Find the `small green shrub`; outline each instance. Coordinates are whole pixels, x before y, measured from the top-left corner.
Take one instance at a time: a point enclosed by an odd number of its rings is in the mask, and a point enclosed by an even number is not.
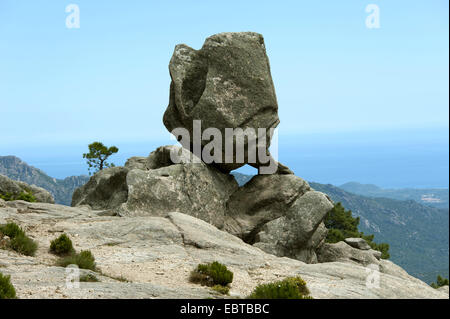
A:
[[[436,289],[437,289],[446,285],[448,286],[449,284],[449,279],[444,278],[438,274],[436,283],[432,282],[430,286]]]
[[[218,285],[214,285],[211,289],[214,289],[212,290],[216,291],[221,294],[225,295],[229,295],[229,290],[231,289],[227,286]]]
[[[233,278],[233,273],[228,270],[226,266],[216,261],[206,264],[199,264],[195,270],[191,272],[190,281],[195,283],[199,283],[203,285],[211,286],[218,285],[225,286],[232,282]]]
[[[309,291],[304,280],[299,277],[290,277],[283,280],[271,283],[259,285],[253,290],[253,292],[246,298],[251,299],[314,299],[309,295]]]
[[[66,255],[71,254],[75,252],[71,239],[65,234],[61,234],[60,236],[52,241],[51,240],[50,248],[50,252],[51,252],[58,255]]]
[[[9,236],[11,239],[19,235],[25,235],[25,232],[15,223],[11,222],[0,226],[0,233],[1,233],[6,236]]]
[[[0,193],[0,198],[6,201],[22,200],[30,202],[36,202],[36,199],[34,195],[30,192],[27,192],[23,191],[19,194],[13,194],[8,192],[6,193]]]
[[[79,268],[84,269],[89,269],[95,271],[96,267],[95,263],[95,259],[91,252],[88,250],[84,251],[79,252],[81,253],[75,253],[66,257],[61,258],[58,262],[57,264],[60,266],[65,267],[72,264],[78,265]]]
[[[34,256],[37,249],[37,243],[27,236],[21,234],[11,239],[10,246],[12,249],[24,255],[30,256]]]
[[[79,281],[82,282],[99,282],[99,280],[95,275],[91,274],[87,274],[80,276]]]
[[[9,249],[10,248],[20,253],[29,256],[34,256],[37,249],[37,243],[26,235],[22,228],[20,228],[17,224],[13,223],[8,223],[8,224],[0,226],[0,233],[11,238],[9,245]]]
[[[14,286],[11,284],[10,279],[10,275],[6,276],[1,273],[0,274],[0,299],[15,299],[16,297],[16,292]]]
[[[13,195],[12,194],[7,192],[8,193],[0,193],[0,199],[2,199],[6,201],[10,201],[13,199],[11,199]]]

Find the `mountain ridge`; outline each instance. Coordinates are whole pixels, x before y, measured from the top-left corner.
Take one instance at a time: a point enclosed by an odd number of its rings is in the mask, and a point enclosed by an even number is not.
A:
[[[49,191],[55,199],[56,203],[70,206],[73,191],[77,188],[85,184],[89,180],[89,176],[84,175],[78,176],[70,176],[63,179],[57,179],[49,176],[43,171],[26,163],[16,156],[9,155],[7,156],[0,156],[0,174],[4,175],[14,180],[21,181],[31,185],[35,185],[43,188]]]
[[[448,188],[382,188],[372,184],[364,184],[356,182],[349,182],[338,186],[341,189],[359,195],[374,197],[380,197],[405,200],[413,200],[421,204],[439,208],[449,208],[449,192]]]

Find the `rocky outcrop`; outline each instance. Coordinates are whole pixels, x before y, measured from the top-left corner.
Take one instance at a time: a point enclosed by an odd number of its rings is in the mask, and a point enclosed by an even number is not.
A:
[[[341,262],[330,262],[318,264],[307,264],[294,259],[277,257],[249,244],[236,237],[192,216],[175,212],[168,213],[166,217],[124,217],[104,216],[104,211],[92,210],[88,207],[71,207],[41,203],[5,202],[5,207],[0,207],[0,224],[13,221],[23,227],[29,236],[39,243],[35,257],[22,256],[13,251],[0,249],[0,272],[10,276],[19,298],[201,298],[224,298],[209,288],[190,283],[189,274],[198,264],[217,260],[226,265],[235,274],[230,293],[230,298],[245,297],[259,284],[276,281],[290,276],[301,276],[306,282],[313,298],[448,298],[448,293],[433,288],[421,281],[410,276],[401,268],[386,260],[379,260],[380,268],[376,271],[357,263]],[[81,283],[79,289],[71,289],[66,286],[66,269],[54,265],[57,257],[49,253],[50,241],[65,232],[72,240],[77,251],[89,249],[95,257],[99,271],[95,273],[81,269],[81,274],[93,273],[101,282]],[[379,286],[367,284],[370,274],[379,276]],[[119,277],[125,278],[130,282],[123,282]]]
[[[54,199],[52,195],[46,190],[40,187],[33,185],[29,185],[24,182],[19,181],[15,181],[5,176],[0,175],[0,195],[10,194],[15,197],[19,196],[21,193],[25,193],[30,194],[34,196],[37,202],[54,203]]]
[[[129,191],[127,202],[121,206],[120,211],[121,216],[164,216],[169,212],[177,210],[182,211],[187,214],[201,219],[220,228],[224,227],[226,203],[229,197],[238,187],[232,176],[222,174],[216,168],[208,167],[202,163],[192,163],[188,164],[177,164],[146,171],[135,169],[129,172],[127,176],[127,183]]]
[[[333,207],[332,202],[322,193],[317,192],[311,189],[306,181],[293,175],[257,175],[232,195],[228,203],[228,215],[230,219],[227,230],[269,253],[279,256],[286,256],[308,262],[318,262],[314,250],[321,245],[326,237],[327,231],[322,222],[325,216]]]
[[[361,238],[347,238],[343,240],[345,241],[345,243],[355,248],[363,250],[368,250],[371,248],[365,239]]]
[[[72,199],[72,206],[88,205],[95,209],[112,209],[118,207],[128,199],[128,188],[126,183],[126,179],[129,169],[122,167],[111,167],[113,168],[104,169],[93,175],[87,183],[81,187],[75,190]]]
[[[242,145],[246,151],[249,145],[259,139],[258,143],[264,142],[264,155],[270,155],[267,150],[270,144],[271,137],[270,130],[279,124],[277,99],[270,71],[269,61],[266,53],[263,35],[251,32],[241,32],[239,33],[223,33],[214,35],[206,39],[204,44],[200,50],[195,50],[184,44],[177,45],[170,61],[169,68],[171,79],[169,104],[164,114],[164,124],[171,133],[174,129],[184,128],[189,132],[191,138],[188,142],[179,141],[183,146],[200,157],[199,153],[193,149],[194,125],[194,120],[201,120],[201,129],[199,133],[202,137],[205,129],[212,128],[218,129],[221,133],[222,141],[221,145],[222,155],[219,161],[214,160],[215,165],[225,172],[241,167],[247,163],[256,167],[267,165],[267,159],[257,156],[254,162],[250,161],[246,152],[242,163],[238,161],[234,152],[232,159],[225,160],[225,128],[233,129],[237,128],[253,130],[253,134],[248,134],[248,139],[241,142],[236,137],[233,141],[233,146]],[[292,173],[286,166],[280,166],[279,171],[283,173]],[[201,141],[203,147],[210,142],[209,137]],[[260,134],[257,129],[267,129]]]
[[[106,169],[94,175],[88,183],[74,193],[73,206],[88,205],[94,209],[104,209],[121,216],[164,216],[173,211],[179,211],[202,220],[241,238],[246,242],[278,256],[286,256],[308,262],[317,262],[315,251],[323,242],[327,232],[322,222],[327,212],[332,208],[332,204],[324,194],[312,190],[304,180],[293,175],[262,175],[256,176],[244,186],[239,188],[233,176],[222,172],[215,167],[202,162],[186,149],[176,146],[163,146],[154,151],[147,157],[134,157],[128,160],[125,166]]]
[[[95,209],[109,209],[121,216],[165,216],[170,212],[178,210],[212,224],[220,228],[224,227],[226,203],[231,194],[238,189],[238,185],[231,175],[222,173],[216,168],[209,166],[194,158],[192,154],[183,148],[175,146],[163,146],[154,151],[146,158],[139,158],[135,157],[128,160],[125,167],[116,167],[103,170],[94,175],[89,182],[74,193],[72,206],[89,205]]]
[[[325,262],[334,262],[339,261],[353,263],[357,263],[366,266],[371,264],[380,265],[381,252],[375,250],[369,249],[368,250],[355,248],[343,241],[333,244],[329,243],[325,243],[318,249],[317,253],[318,261],[322,263]]]

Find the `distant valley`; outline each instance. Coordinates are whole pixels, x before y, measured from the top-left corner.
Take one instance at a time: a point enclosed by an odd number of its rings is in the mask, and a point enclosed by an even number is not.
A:
[[[372,197],[381,197],[402,200],[412,200],[425,205],[440,208],[449,208],[449,190],[441,188],[427,189],[404,188],[396,189],[383,189],[375,185],[369,184],[362,184],[355,182],[350,182],[339,186],[339,188],[352,193]]]
[[[395,194],[399,194],[399,199],[381,197],[377,196],[370,197],[353,193],[332,185],[308,182],[314,189],[328,194],[334,202],[341,202],[345,208],[351,210],[354,216],[360,216],[359,229],[365,233],[375,235],[375,242],[387,242],[390,246],[391,260],[400,265],[411,274],[429,283],[436,280],[436,275],[441,274],[448,278],[449,268],[449,213],[448,206],[444,208],[431,207],[420,203],[420,198],[416,194],[433,192],[429,190],[420,190],[415,194],[414,189],[398,190],[394,192],[387,191],[392,198]],[[238,173],[234,173],[236,179],[240,185],[245,184],[253,176]],[[439,194],[448,201],[448,190],[439,190],[443,193],[437,193],[433,190],[434,194]],[[350,183],[345,187],[355,189],[357,183]],[[380,192],[384,191],[375,186],[371,190]],[[366,187],[360,187],[357,191],[362,192]],[[409,199],[403,201],[405,197]]]
[[[14,156],[0,156],[0,174],[4,175],[14,180],[21,181],[41,187],[49,191],[53,196],[56,203],[70,206],[73,192],[77,188],[85,184],[89,180],[89,176],[81,175],[83,176],[73,176],[62,179],[56,179],[49,176],[39,169],[29,165],[18,158]]]

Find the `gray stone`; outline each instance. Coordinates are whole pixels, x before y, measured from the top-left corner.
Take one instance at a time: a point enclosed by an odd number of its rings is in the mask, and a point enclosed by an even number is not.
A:
[[[227,216],[230,220],[226,230],[235,235],[243,238],[247,241],[251,241],[261,227],[268,222],[285,215],[287,211],[295,201],[299,197],[306,193],[310,188],[307,182],[300,178],[293,175],[258,175],[253,177],[250,181],[233,193],[228,202]]]
[[[264,225],[256,235],[255,240],[255,246],[280,257],[285,256],[298,259],[307,262],[313,262],[317,261],[315,250],[325,239],[327,231],[322,221],[327,213],[331,210],[333,206],[323,193],[313,191],[309,191],[297,199],[287,211],[285,215],[269,222]]]
[[[201,163],[201,160],[192,153],[185,149],[181,147],[174,145],[168,145],[159,147],[154,151],[150,153],[146,160],[146,169],[156,169],[176,164],[182,164]]]
[[[127,202],[121,206],[120,214],[124,216],[163,216],[172,211],[180,210],[190,215],[205,221],[220,228],[224,227],[226,204],[229,197],[239,186],[231,175],[225,174],[213,167],[209,167],[202,163],[192,163],[190,164],[178,164],[145,171],[135,169],[128,173],[126,182],[129,190]]]
[[[81,187],[75,190],[72,199],[72,206],[88,205],[94,209],[109,209],[118,207],[127,200],[128,194],[128,188],[126,183],[126,179],[129,169],[122,167],[112,167],[100,171],[93,175],[87,183]]]
[[[129,169],[130,170],[135,169],[148,170],[146,163],[147,161],[147,157],[132,157],[128,159],[125,164],[124,167]]]
[[[438,288],[439,291],[447,294],[448,296],[449,292],[449,285],[446,285]]]
[[[17,182],[12,180],[5,176],[0,174],[0,193],[4,194],[8,193],[15,194],[20,194],[21,191],[22,193],[22,189]]]
[[[362,250],[352,247],[343,241],[339,241],[341,242],[330,244],[332,243],[325,243],[318,249],[317,254],[318,261],[321,263],[328,262],[334,262],[338,261],[342,262],[357,263],[366,266],[372,264],[379,265],[379,261],[374,255],[371,250]]]
[[[371,288],[367,286],[368,268],[358,263],[348,261],[307,264],[297,260],[271,255],[203,221],[181,213],[172,212],[165,217],[124,217],[98,216],[97,211],[84,207],[71,207],[41,203],[31,203],[17,201],[6,207],[0,207],[0,224],[13,220],[26,230],[28,235],[38,242],[36,257],[23,256],[13,251],[0,249],[1,273],[11,276],[11,280],[20,299],[33,298],[188,298],[224,298],[207,287],[189,283],[189,274],[199,264],[217,260],[227,266],[235,274],[229,295],[244,299],[258,284],[271,282],[291,276],[301,276],[306,282],[312,296],[317,299],[326,298],[437,298],[448,299],[448,293],[435,289],[406,273],[403,269],[389,261],[383,260],[379,262],[380,286]],[[55,258],[48,250],[49,244],[57,235],[54,230],[63,230],[72,240],[77,250],[90,250],[95,257],[99,272],[81,270],[81,274],[92,273],[101,281],[94,283],[80,283],[79,289],[66,288],[66,268],[53,266]],[[343,244],[360,253],[369,253]],[[129,282],[118,281],[118,277],[125,277]],[[26,214],[18,211],[25,210]]]
[[[103,170],[92,176],[89,182],[74,193],[72,206],[89,205],[94,209],[108,210],[99,214],[130,216],[166,216],[169,212],[180,210],[190,215],[203,220],[220,228],[224,227],[226,204],[231,194],[237,190],[238,186],[233,176],[223,173],[216,168],[205,164],[188,151],[181,147],[172,145],[159,147],[146,158],[138,157],[130,158],[124,167],[116,167]]]
[[[347,238],[343,240],[351,246],[355,248],[363,250],[367,250],[371,249],[371,248],[367,242],[362,238]]]
[[[226,230],[265,251],[278,256],[286,256],[308,262],[317,262],[315,250],[325,239],[327,231],[323,224],[323,220],[326,214],[333,206],[331,201],[322,193],[312,191],[307,182],[300,178],[293,175],[259,175],[254,177],[231,196],[227,206]]]
[[[193,120],[201,120],[202,131],[208,128],[217,128],[225,138],[225,128],[231,128],[254,129],[255,134],[250,136],[249,140],[253,142],[258,134],[258,128],[266,128],[267,133],[259,137],[266,141],[266,153],[270,155],[267,150],[271,138],[269,129],[274,128],[279,124],[277,99],[270,71],[269,61],[266,53],[263,35],[251,32],[221,33],[208,37],[200,50],[195,50],[186,45],[182,44],[176,46],[169,65],[171,79],[169,104],[163,118],[164,124],[170,132],[176,128],[184,128],[189,131],[191,139],[188,143],[183,143],[184,147],[194,152],[192,147],[193,125]],[[231,163],[225,163],[225,143],[222,139],[222,161],[215,164],[226,173],[247,163],[258,168],[265,159],[257,158],[255,163],[249,163],[247,152],[243,163],[238,163],[235,154]],[[279,173],[292,173],[286,166],[279,166]],[[201,145],[209,144],[209,140],[204,140]],[[247,140],[243,145],[247,149]],[[239,143],[234,139],[234,146]]]
[[[373,255],[373,256],[379,260],[381,259],[382,254],[381,252],[376,250],[370,249],[370,251]]]

